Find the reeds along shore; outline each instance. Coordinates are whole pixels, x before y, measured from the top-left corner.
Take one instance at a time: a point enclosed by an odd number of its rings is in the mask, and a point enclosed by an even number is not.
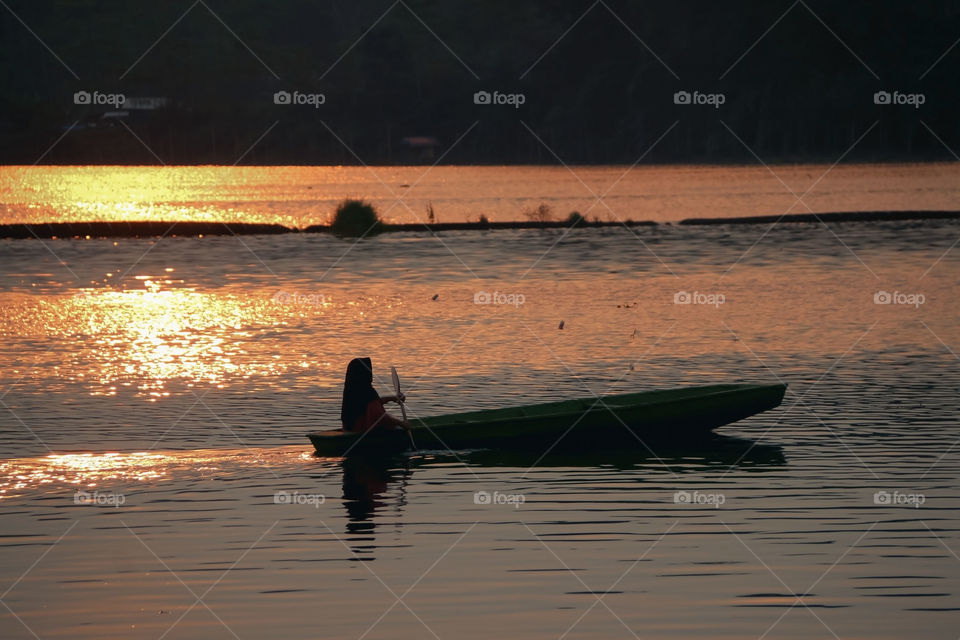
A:
[[[273,224],[231,222],[161,221],[134,221],[130,222],[73,222],[28,224],[20,223],[0,225],[0,239],[127,238],[166,236],[267,235],[294,233],[333,233],[329,225],[312,225],[302,229]],[[728,225],[790,223],[855,222],[933,219],[960,219],[960,211],[874,211],[870,212],[847,212],[756,216],[731,218],[693,218],[681,220],[678,225]],[[567,221],[526,221],[492,222],[477,222],[378,224],[377,232],[408,232],[466,230],[530,229],[565,229],[571,226]],[[580,220],[573,227],[588,228],[630,226],[653,226],[659,224],[651,221],[592,221]]]

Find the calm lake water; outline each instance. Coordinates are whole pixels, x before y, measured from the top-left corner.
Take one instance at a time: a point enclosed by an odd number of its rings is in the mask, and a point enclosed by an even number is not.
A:
[[[559,219],[577,210],[590,219],[676,221],[691,217],[733,217],[790,213],[887,210],[956,210],[960,201],[960,166],[956,163],[930,163],[924,164],[731,166],[573,166],[478,167],[474,166],[310,167],[0,167],[0,223],[19,222],[143,220],[254,222],[277,223],[294,227],[328,223],[337,203],[348,196],[373,202],[388,221],[413,223],[427,220],[429,205],[440,222],[476,221],[482,214],[492,221],[524,220],[524,213],[545,203]]]
[[[320,235],[0,242],[0,638],[56,638],[635,638],[955,638],[960,621],[960,402],[957,220],[914,222],[626,228],[389,234],[356,242]],[[336,425],[344,364],[358,354],[371,356],[384,393],[390,365],[398,366],[413,416],[631,390],[738,381],[790,383],[782,408],[721,428],[711,442],[575,454],[490,451],[419,451],[387,461],[315,458],[303,432]],[[703,198],[722,216],[743,206],[739,195],[720,196],[705,185]],[[79,173],[102,171],[104,186],[122,169],[62,168],[64,190]],[[650,205],[670,219],[699,215],[662,200]],[[145,198],[162,202],[154,169],[143,170]],[[688,183],[686,169],[658,168],[673,184]],[[295,169],[246,172],[258,184]],[[115,204],[106,185],[92,200],[105,211]],[[287,210],[267,192],[262,211]],[[477,492],[499,496],[510,504],[482,504]],[[708,182],[715,186],[739,170],[720,169]],[[59,210],[57,202],[36,200],[35,211]],[[900,209],[895,199],[863,209]],[[474,303],[483,292],[502,304]],[[49,189],[59,170],[43,169]],[[953,167],[916,168],[933,176]],[[918,197],[909,208],[936,208]],[[817,178],[819,167],[794,168]],[[237,193],[247,207],[257,194]]]

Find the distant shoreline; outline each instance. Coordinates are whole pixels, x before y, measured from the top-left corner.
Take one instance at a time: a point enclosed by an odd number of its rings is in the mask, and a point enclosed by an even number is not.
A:
[[[0,239],[132,238],[168,236],[173,237],[188,237],[234,235],[273,235],[293,233],[333,233],[328,225],[313,225],[300,229],[277,224],[229,222],[169,221],[134,221],[130,222],[74,222],[29,224],[17,223],[0,225]],[[673,225],[738,225],[753,224],[886,221],[936,219],[960,219],[960,211],[935,210],[931,211],[890,211],[844,212],[709,218],[688,218],[675,223],[660,223],[652,221],[580,221],[573,228],[592,228]],[[569,223],[562,221],[512,221],[508,222],[477,222],[380,224],[379,233],[467,230],[484,231],[511,229],[569,229]]]

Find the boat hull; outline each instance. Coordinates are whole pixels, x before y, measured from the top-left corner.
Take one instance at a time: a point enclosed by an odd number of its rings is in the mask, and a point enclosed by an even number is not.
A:
[[[605,448],[629,446],[642,448],[649,441],[679,440],[705,434],[716,428],[776,407],[781,403],[787,385],[729,384],[641,392],[429,417],[410,421],[417,447],[421,449],[514,448]],[[319,455],[336,456],[373,451],[401,451],[410,448],[411,442],[406,432],[356,434],[337,429],[307,433]]]

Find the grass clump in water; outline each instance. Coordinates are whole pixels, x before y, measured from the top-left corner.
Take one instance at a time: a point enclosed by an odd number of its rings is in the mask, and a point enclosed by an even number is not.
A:
[[[525,210],[523,214],[527,219],[533,222],[542,223],[553,221],[554,219],[553,213],[551,208],[548,204],[542,203],[537,207],[532,209]]]
[[[372,205],[361,200],[346,199],[337,206],[331,226],[331,230],[336,234],[342,236],[360,236],[378,233],[382,230],[382,223],[375,209]]]

